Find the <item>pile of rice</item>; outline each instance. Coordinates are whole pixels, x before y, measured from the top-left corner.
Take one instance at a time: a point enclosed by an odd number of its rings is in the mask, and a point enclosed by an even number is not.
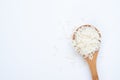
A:
[[[84,57],[84,58],[89,57],[89,59],[92,59],[93,57],[93,53],[94,55],[95,51],[98,51],[100,46],[101,40],[101,36],[99,32],[94,26],[90,25],[84,25],[76,29],[76,31],[74,32],[72,41],[76,51]]]

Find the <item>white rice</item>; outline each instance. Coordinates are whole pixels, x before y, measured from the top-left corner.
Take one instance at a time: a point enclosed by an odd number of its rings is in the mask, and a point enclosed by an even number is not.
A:
[[[94,27],[90,25],[84,25],[82,26],[75,31],[73,36],[73,40],[72,41],[76,51],[80,54],[85,58],[88,57],[91,59],[93,58],[93,53],[94,55],[95,51],[98,51],[100,46],[101,40],[100,34],[95,27]]]

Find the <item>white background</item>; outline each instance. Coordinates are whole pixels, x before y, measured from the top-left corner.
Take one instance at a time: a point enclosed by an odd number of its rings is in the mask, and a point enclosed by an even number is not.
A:
[[[120,31],[120,4],[119,0],[0,0],[0,80],[92,80],[90,72],[87,64],[82,57],[75,52],[71,42],[71,37],[73,30],[83,24],[91,24],[97,27],[100,31],[102,35],[102,42],[100,51],[98,56],[97,65],[98,72],[100,80],[120,80],[120,48],[120,37],[119,39]]]

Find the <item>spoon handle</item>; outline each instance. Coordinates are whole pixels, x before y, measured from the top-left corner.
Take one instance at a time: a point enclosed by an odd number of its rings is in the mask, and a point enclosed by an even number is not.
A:
[[[92,80],[99,80],[98,77],[98,75],[96,67],[96,62],[93,61],[92,63],[92,60],[89,64],[90,69],[92,76]]]
[[[87,58],[87,63],[88,63],[92,76],[92,80],[99,80],[97,70],[96,65],[96,61],[98,53],[97,51],[94,55],[92,60],[88,59]]]

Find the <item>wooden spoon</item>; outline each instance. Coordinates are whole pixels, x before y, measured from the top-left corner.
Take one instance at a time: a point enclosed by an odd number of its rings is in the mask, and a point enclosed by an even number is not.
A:
[[[97,71],[96,64],[97,57],[99,50],[96,50],[93,54],[92,59],[91,59],[88,57],[85,58],[85,59],[87,62],[89,66],[92,76],[92,80],[99,80]],[[77,32],[81,27],[91,27],[91,25],[82,25],[82,26],[76,29]],[[94,29],[98,32],[99,36],[100,38],[101,36],[101,35],[98,30],[94,27]],[[75,32],[72,37],[73,40],[75,40]],[[100,42],[101,42],[101,41],[100,40]],[[84,56],[84,55],[83,54],[83,56]]]

